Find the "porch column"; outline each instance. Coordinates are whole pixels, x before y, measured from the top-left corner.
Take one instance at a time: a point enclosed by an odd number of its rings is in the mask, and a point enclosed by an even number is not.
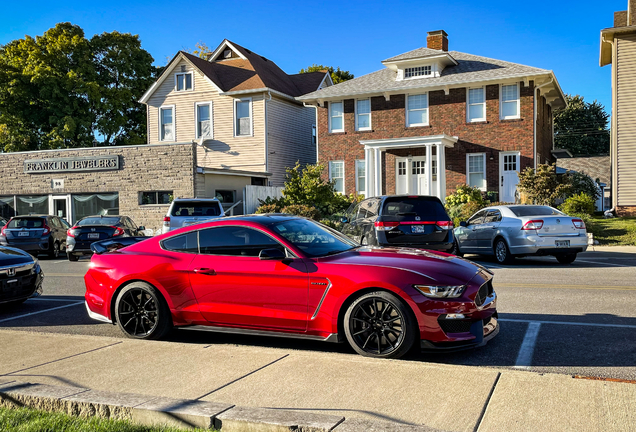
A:
[[[440,143],[436,144],[437,162],[437,191],[436,191],[438,198],[443,201],[445,200],[446,191],[445,182],[445,146]]]
[[[371,148],[365,146],[365,198],[374,197],[374,184],[373,180],[374,172],[373,156],[373,152]]]
[[[375,188],[375,192],[374,196],[378,196],[382,195],[382,154],[381,149],[376,147],[374,150],[374,157],[375,169],[374,176]]]
[[[427,188],[426,195],[432,195],[432,144],[426,144],[426,172],[427,184]]]

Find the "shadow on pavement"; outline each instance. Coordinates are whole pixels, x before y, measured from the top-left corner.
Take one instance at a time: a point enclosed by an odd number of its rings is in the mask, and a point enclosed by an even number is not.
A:
[[[636,254],[624,252],[594,251],[590,250],[586,252],[578,254],[577,259],[571,264],[560,264],[554,256],[532,256],[516,258],[512,264],[508,265],[497,263],[493,256],[484,255],[468,254],[464,255],[464,258],[486,266],[492,266],[496,268],[562,268],[566,269],[577,268],[605,268],[632,267],[636,268]]]

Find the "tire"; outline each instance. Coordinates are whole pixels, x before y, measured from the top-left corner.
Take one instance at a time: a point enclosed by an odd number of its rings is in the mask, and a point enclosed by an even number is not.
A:
[[[460,250],[456,239],[455,241],[454,239],[453,246],[448,252],[449,253],[456,256],[461,257],[464,255]]]
[[[49,258],[54,259],[52,258],[58,259],[60,255],[60,244],[57,242],[53,242],[48,253]]]
[[[135,339],[146,339],[157,340],[162,338],[172,329],[172,319],[170,311],[160,292],[155,288],[144,282],[134,282],[121,290],[117,297],[115,305],[115,315],[118,327],[127,337]]]
[[[512,264],[514,260],[514,256],[510,252],[509,248],[507,244],[503,238],[498,238],[495,242],[493,250],[494,252],[495,260],[500,264]]]
[[[352,302],[346,311],[343,324],[347,340],[353,349],[360,355],[377,358],[399,358],[405,355],[413,346],[416,340],[417,329],[416,322],[411,311],[405,303],[394,294],[382,291],[363,294]]]
[[[575,261],[576,257],[577,257],[577,253],[570,253],[568,254],[564,254],[556,255],[556,258],[559,263],[564,264],[570,264]]]
[[[69,252],[67,252],[67,256],[69,261],[75,262],[79,260],[79,256],[71,253]]]

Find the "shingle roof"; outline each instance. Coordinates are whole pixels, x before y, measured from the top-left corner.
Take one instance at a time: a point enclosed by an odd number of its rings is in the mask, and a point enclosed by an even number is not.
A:
[[[394,61],[411,59],[416,58],[433,56],[437,55],[446,54],[447,52],[440,50],[431,49],[422,47],[390,58],[383,61],[388,62]]]
[[[387,68],[310,93],[298,98],[300,100],[307,100],[372,93],[451,85],[497,79],[518,78],[535,75],[550,74],[549,70],[458,52],[453,51],[448,52],[458,63],[457,65],[447,66],[442,72],[440,77],[433,77],[396,81],[397,72]],[[385,61],[417,57],[429,52],[444,53],[444,51],[432,50],[425,48],[421,48],[392,58]]]
[[[557,158],[557,167],[586,174],[594,180],[598,179],[609,186],[611,183],[611,177],[610,156],[590,156],[588,157],[562,158]]]
[[[293,97],[297,97],[317,89],[326,73],[319,72],[304,74],[288,75],[277,66],[274,62],[251,51],[235,43],[227,41],[247,59],[240,58],[224,60],[219,62],[211,62],[186,52],[180,52],[224,92],[269,88]]]

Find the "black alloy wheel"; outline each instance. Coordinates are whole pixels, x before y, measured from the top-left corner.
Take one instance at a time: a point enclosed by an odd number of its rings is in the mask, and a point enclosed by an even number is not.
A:
[[[349,343],[356,352],[364,356],[383,358],[399,358],[408,352],[414,344],[416,328],[411,313],[398,297],[388,292],[373,292],[359,297],[348,307],[344,320],[345,333]]]
[[[498,238],[495,242],[494,249],[494,253],[496,261],[500,264],[511,264],[514,260],[514,256],[510,252],[508,246],[503,238]]]
[[[79,256],[67,251],[67,256],[69,261],[75,262],[79,260]]]
[[[570,264],[575,261],[576,257],[577,257],[577,253],[567,253],[569,254],[564,254],[556,255],[556,258],[560,264]]]
[[[50,252],[49,253],[49,257],[52,258],[58,259],[60,254],[60,247],[59,243],[54,241],[51,246]]]
[[[461,257],[463,256],[463,253],[460,251],[457,240],[455,239],[452,247],[448,252],[448,253]]]
[[[115,306],[116,318],[119,328],[129,337],[139,339],[159,339],[166,335],[172,326],[172,321],[169,309],[158,291],[150,285],[142,282],[136,282],[125,287],[118,295]]]

